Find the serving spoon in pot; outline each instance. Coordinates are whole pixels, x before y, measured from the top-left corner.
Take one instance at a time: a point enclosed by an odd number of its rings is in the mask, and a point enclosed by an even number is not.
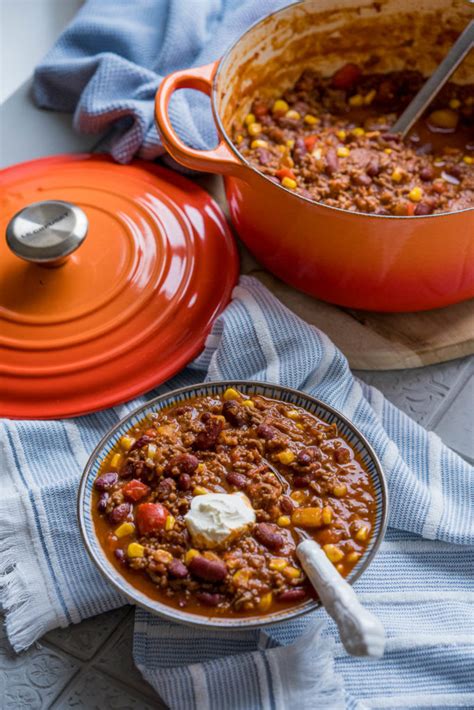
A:
[[[317,542],[304,531],[299,528],[295,527],[296,535],[300,541],[296,548],[296,553],[306,574],[317,593],[323,606],[335,622],[338,628],[340,638],[347,652],[351,655],[358,656],[381,657],[384,651],[385,643],[385,632],[380,620],[361,604],[353,588],[340,574]],[[268,460],[264,459],[265,463],[286,490],[288,484],[282,475]]]
[[[396,122],[390,129],[391,133],[401,134],[404,138],[409,131],[450,77],[474,45],[474,20],[472,20],[458,38],[448,53],[431,76],[425,83]]]

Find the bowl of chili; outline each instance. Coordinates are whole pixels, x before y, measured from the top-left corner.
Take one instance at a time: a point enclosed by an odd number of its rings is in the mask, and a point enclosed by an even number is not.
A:
[[[473,57],[469,55],[405,141],[388,131],[427,76],[431,74],[471,18],[470,7],[459,0],[420,0],[415,10],[407,0],[390,0],[380,3],[369,0],[308,0],[290,5],[257,22],[239,38],[220,60],[206,66],[178,71],[163,79],[156,96],[156,120],[166,148],[177,161],[189,168],[223,174],[231,219],[243,241],[265,267],[289,284],[316,297],[347,307],[384,311],[412,311],[442,307],[474,296],[474,244],[472,237],[474,196],[473,89]],[[217,147],[206,152],[190,148],[179,139],[170,121],[168,107],[173,92],[184,87],[209,94],[219,139]]]
[[[307,394],[278,385],[239,381],[198,384],[159,396],[125,418],[102,439],[90,457],[81,479],[78,496],[78,519],[86,550],[102,575],[130,601],[159,616],[186,624],[225,628],[246,628],[279,622],[315,609],[319,602],[297,558],[298,529],[315,539],[341,574],[352,584],[371,563],[383,538],[387,521],[388,499],[385,478],[376,454],[359,430],[341,413]],[[194,536],[189,515],[215,498],[236,504],[236,497],[247,513],[241,522],[224,521],[232,528],[207,531],[206,543]]]

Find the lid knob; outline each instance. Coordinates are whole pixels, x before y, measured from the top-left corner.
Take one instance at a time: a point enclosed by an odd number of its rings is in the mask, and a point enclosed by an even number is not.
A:
[[[26,261],[49,267],[60,266],[79,247],[86,237],[88,229],[88,218],[82,209],[72,203],[56,200],[51,200],[31,204],[14,215],[7,226],[6,239],[8,246],[15,255]]]

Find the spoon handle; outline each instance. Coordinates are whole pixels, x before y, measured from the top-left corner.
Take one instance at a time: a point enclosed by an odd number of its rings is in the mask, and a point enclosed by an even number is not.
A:
[[[474,20],[472,20],[458,38],[448,53],[431,76],[416,95],[402,114],[389,131],[405,136],[416,121],[421,115],[449,78],[470,50],[474,43]]]
[[[327,612],[337,624],[341,640],[348,653],[355,656],[364,656],[379,657],[383,655],[385,642],[385,634],[384,629],[379,619],[361,605],[353,589],[348,583],[337,571],[316,541],[312,540],[305,540],[298,545],[296,549],[297,554],[308,577],[318,594]]]

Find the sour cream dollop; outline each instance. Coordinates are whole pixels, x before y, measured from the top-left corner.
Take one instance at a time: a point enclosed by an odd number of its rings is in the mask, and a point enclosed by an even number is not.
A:
[[[245,494],[239,492],[231,494],[211,493],[197,496],[193,498],[189,512],[185,516],[186,525],[195,547],[208,549],[223,546],[243,533],[256,521],[256,516],[249,500]]]

